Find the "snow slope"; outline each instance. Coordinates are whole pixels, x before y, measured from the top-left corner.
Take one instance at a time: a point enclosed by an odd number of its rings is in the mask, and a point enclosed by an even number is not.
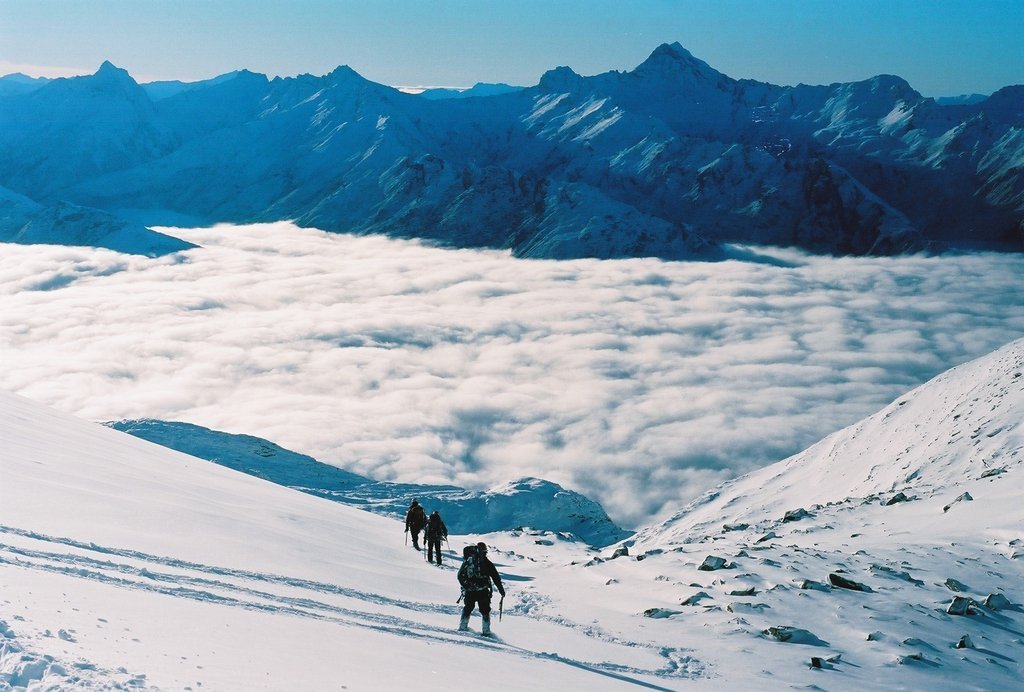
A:
[[[457,584],[452,552],[445,568],[428,567],[417,553],[402,545],[401,523],[271,484],[6,395],[0,396],[0,437],[3,446],[0,527],[0,686],[116,686],[167,689],[317,689],[448,688],[456,676],[471,688],[522,689],[556,684],[581,689],[613,689],[626,679],[656,680],[663,654],[650,645],[632,649],[590,639],[570,626],[519,619],[532,633],[512,644],[455,632]],[[515,619],[507,617],[495,630],[513,635]],[[510,593],[516,591],[518,570],[506,570]]]
[[[106,424],[116,430],[286,486],[403,520],[410,503],[415,498],[429,511],[438,510],[450,531],[456,533],[501,531],[527,526],[536,530],[571,533],[594,546],[604,546],[626,538],[631,533],[616,526],[599,504],[580,494],[543,479],[523,478],[483,491],[470,491],[453,486],[379,482],[285,449],[267,440],[247,435],[229,434],[186,423],[149,420],[126,420]]]
[[[1024,504],[1021,500],[1024,339],[932,380],[876,415],[795,457],[727,484],[667,522],[600,554],[552,534],[520,531],[485,536],[509,589],[496,641],[455,633],[454,565],[433,569],[399,543],[400,523],[284,488],[44,408],[14,395],[0,395],[0,441],[3,449],[0,515],[0,680],[12,686],[151,686],[162,689],[398,688],[449,689],[457,679],[470,688],[523,689],[680,689],[694,685],[757,689],[794,686],[827,689],[1013,689],[1024,675]],[[477,538],[452,536],[455,548]]]

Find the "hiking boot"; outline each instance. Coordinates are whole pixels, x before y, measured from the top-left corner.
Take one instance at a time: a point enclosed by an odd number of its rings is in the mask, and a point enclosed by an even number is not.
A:
[[[467,631],[468,629],[469,617],[461,617],[458,629],[460,631]]]
[[[489,620],[484,620],[482,626],[482,633],[485,637],[491,635],[490,622]]]

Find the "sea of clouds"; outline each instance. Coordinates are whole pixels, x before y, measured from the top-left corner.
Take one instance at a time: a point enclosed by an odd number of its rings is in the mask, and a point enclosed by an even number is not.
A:
[[[1024,256],[985,254],[940,257],[822,258],[785,250],[770,250],[772,262],[540,261],[514,259],[504,252],[442,249],[412,241],[329,234],[282,224],[165,230],[203,247],[157,260],[82,247],[0,245],[0,387],[95,421],[145,417],[189,422],[225,431],[255,435],[376,479],[486,487],[528,474],[556,481],[599,500],[617,522],[631,528],[663,517],[719,481],[796,453],[835,430],[859,420],[933,375],[1024,335]]]

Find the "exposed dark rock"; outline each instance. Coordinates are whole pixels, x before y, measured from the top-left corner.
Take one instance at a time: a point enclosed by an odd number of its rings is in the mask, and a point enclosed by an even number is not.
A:
[[[972,501],[973,499],[969,492],[964,492],[951,502],[943,507],[943,513],[947,512],[953,505],[959,502],[966,501]]]
[[[1003,595],[999,593],[992,593],[987,596],[983,604],[987,608],[994,610],[1000,610],[1012,608],[1013,604]]]
[[[867,641],[880,641],[885,638],[885,634],[879,631],[875,631],[868,634],[866,638]]]
[[[800,520],[812,516],[812,514],[802,507],[795,510],[790,510],[785,513],[782,520],[784,522],[791,522]]]
[[[614,559],[625,556],[629,555],[628,547],[623,546],[616,549],[613,553],[610,559]]]
[[[721,557],[708,555],[704,560],[702,564],[698,567],[699,570],[706,571],[712,571],[725,568],[727,563],[726,559]]]
[[[749,528],[749,524],[745,523],[727,523],[723,525],[723,531],[727,532],[734,531],[738,531],[745,530]]]
[[[947,578],[943,583],[948,589],[954,592],[965,592],[970,590],[968,586],[961,582],[955,579],[951,578]]]
[[[903,492],[899,492],[888,500],[884,502],[884,506],[890,506],[894,505],[898,503],[905,502],[909,501],[909,499]]]
[[[645,610],[643,614],[646,617],[656,619],[662,619],[671,617],[680,613],[681,612],[668,609],[660,608],[655,607]]]
[[[955,646],[956,649],[974,648],[973,643],[968,634],[963,634]]]
[[[757,539],[754,543],[762,543],[779,537],[774,531],[769,531],[769,532]]]
[[[755,587],[752,586],[747,588],[734,590],[728,593],[729,596],[736,596],[740,597],[745,596],[754,596],[757,592]]]
[[[959,596],[955,596],[946,609],[947,614],[962,616],[968,615],[970,612],[971,599]]]
[[[696,593],[681,601],[680,605],[687,606],[695,606],[699,604],[699,602],[705,599],[711,598],[711,596],[703,591]]]
[[[871,592],[871,589],[865,585],[855,581],[846,578],[836,573],[829,573],[829,581],[832,586],[839,588],[856,591],[867,592]]]
[[[1000,467],[987,470],[981,474],[980,478],[984,479],[1002,474],[1006,472],[1006,467]]]

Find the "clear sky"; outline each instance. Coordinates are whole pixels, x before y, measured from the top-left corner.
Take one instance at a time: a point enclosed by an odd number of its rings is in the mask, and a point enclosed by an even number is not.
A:
[[[399,86],[467,86],[479,81],[533,85],[545,70],[564,64],[583,74],[633,69],[660,43],[678,41],[698,57],[730,76],[786,84],[852,81],[883,73],[898,74],[927,96],[987,93],[1006,85],[1024,83],[1024,0],[316,0],[0,0],[0,75],[18,71],[38,77],[93,73],[104,59],[126,69],[139,81],[170,79],[192,81],[243,68],[272,75],[323,74],[344,63],[373,81]]]

